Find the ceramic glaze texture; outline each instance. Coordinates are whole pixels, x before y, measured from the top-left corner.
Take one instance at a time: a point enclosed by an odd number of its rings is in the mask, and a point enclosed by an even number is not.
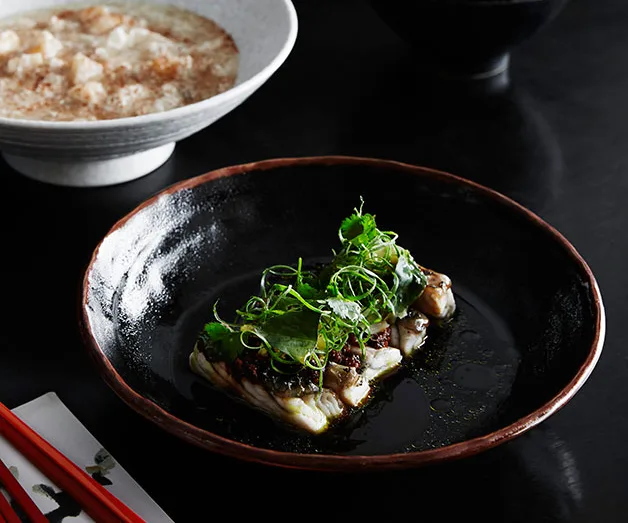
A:
[[[0,148],[13,166],[25,173],[44,181],[67,185],[106,185],[132,179],[147,173],[145,166],[154,168],[165,161],[172,151],[172,145],[210,125],[242,103],[268,80],[288,57],[296,40],[297,30],[296,11],[289,0],[151,0],[159,4],[172,4],[195,11],[214,20],[232,36],[240,52],[240,65],[236,83],[232,89],[206,100],[187,106],[159,113],[107,121],[85,122],[45,122],[0,118]],[[31,10],[77,4],[66,0],[3,1],[0,5],[0,18]],[[140,152],[155,155],[136,166],[120,163],[107,164],[110,160],[123,159]],[[130,170],[125,178],[124,171],[128,166]]]
[[[168,431],[204,448],[255,461],[306,468],[354,470],[408,467],[480,452],[510,439],[536,425],[567,402],[585,381],[599,357],[604,336],[604,312],[596,282],[587,266],[567,240],[533,214],[496,193],[447,174],[385,161],[336,158],[269,161],[221,170],[171,186],[119,221],[100,243],[85,274],[83,292],[83,322],[86,344],[105,380],[132,407]],[[452,278],[460,312],[445,329],[434,332],[415,360],[380,387],[372,403],[325,436],[315,437],[296,433],[223,396],[190,371],[187,359],[204,322],[209,319],[216,299],[225,320],[258,288],[261,270],[273,264],[322,261],[337,244],[339,223],[359,204],[361,195],[365,201],[364,211],[375,213],[380,227],[399,233],[399,241],[426,267],[437,267]],[[313,202],[326,201],[325,213],[303,204],[303,193]],[[382,179],[404,191],[381,193]],[[342,190],[328,191],[330,184]]]

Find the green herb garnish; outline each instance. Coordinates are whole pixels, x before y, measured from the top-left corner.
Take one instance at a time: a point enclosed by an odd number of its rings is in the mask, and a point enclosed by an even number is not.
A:
[[[317,270],[305,270],[301,258],[295,266],[276,265],[263,270],[259,295],[252,296],[236,314],[236,320],[230,324],[219,317],[214,305],[214,320],[206,324],[200,335],[204,349],[209,358],[233,362],[245,350],[265,351],[271,359],[272,368],[278,372],[297,372],[305,367],[319,371],[321,379],[331,351],[342,350],[352,334],[363,350],[371,335],[370,327],[380,322],[406,316],[408,307],[421,295],[426,285],[426,277],[409,252],[396,244],[397,236],[394,232],[378,230],[374,215],[362,213],[363,201],[361,207],[342,221],[338,231],[341,247],[330,263]]]

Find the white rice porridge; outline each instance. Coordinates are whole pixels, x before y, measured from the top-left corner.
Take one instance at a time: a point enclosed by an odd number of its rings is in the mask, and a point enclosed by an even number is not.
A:
[[[239,63],[239,52],[231,36],[214,21],[178,7],[152,4],[125,3],[108,3],[88,6],[56,8],[25,13],[0,22],[0,117],[56,121],[101,120],[135,116],[168,110],[203,100],[227,90],[235,84]]]

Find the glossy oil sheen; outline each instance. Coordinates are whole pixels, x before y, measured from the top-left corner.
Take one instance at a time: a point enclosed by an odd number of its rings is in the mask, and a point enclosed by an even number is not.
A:
[[[298,164],[252,164],[249,172],[227,176],[208,175],[176,186],[148,201],[114,227],[99,246],[86,277],[85,306],[89,340],[107,381],[135,408],[171,432],[209,448],[250,459],[272,462],[307,455],[356,457],[360,467],[363,457],[407,453],[409,464],[426,449],[446,449],[464,441],[507,433],[506,439],[543,419],[557,396],[582,383],[574,379],[595,362],[599,347],[601,311],[591,274],[566,241],[527,212],[485,190],[448,175],[381,162],[354,162],[337,159]],[[424,348],[409,365],[382,383],[368,406],[320,437],[304,436],[279,426],[267,417],[215,391],[189,370],[187,359],[203,323],[210,318],[212,304],[220,297],[220,311],[224,317],[256,291],[260,271],[268,265],[294,263],[300,256],[308,263],[328,257],[338,241],[337,228],[358,203],[364,197],[364,211],[375,213],[380,227],[399,233],[398,243],[409,249],[419,263],[451,276],[459,303],[458,315],[443,331],[433,332]],[[260,459],[259,449],[271,451]]]
[[[482,433],[491,425],[499,426],[500,408],[508,396],[516,375],[520,356],[512,336],[499,316],[469,292],[462,290],[457,293],[458,309],[454,319],[441,327],[431,326],[429,340],[412,358],[405,361],[401,369],[380,382],[375,388],[370,402],[363,408],[357,409],[323,435],[311,436],[272,421],[265,416],[225,398],[223,393],[215,390],[203,379],[190,374],[187,364],[187,352],[183,349],[175,355],[174,380],[176,388],[189,400],[193,408],[184,408],[176,414],[206,429],[244,443],[289,451],[352,454],[371,454],[403,452],[433,448],[460,441]],[[201,310],[209,311],[218,299],[222,318],[229,318],[235,307],[246,299],[258,290],[258,274],[246,278],[237,278],[220,287],[220,294],[213,295]],[[198,331],[198,318],[191,319],[189,331]],[[251,423],[257,428],[253,433],[250,429]]]

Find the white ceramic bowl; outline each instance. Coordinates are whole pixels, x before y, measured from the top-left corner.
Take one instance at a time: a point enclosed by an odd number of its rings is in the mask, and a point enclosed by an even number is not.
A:
[[[136,179],[155,170],[171,156],[177,142],[205,128],[241,104],[273,75],[290,54],[297,36],[297,18],[295,9],[290,0],[149,0],[157,4],[173,4],[193,10],[214,20],[232,35],[240,52],[240,67],[238,77],[233,88],[213,97],[197,103],[163,112],[134,117],[88,122],[58,122],[0,118],[0,150],[8,164],[24,175],[45,182],[58,185],[88,187],[112,185]],[[0,0],[0,19],[28,10],[74,4],[77,0]],[[80,3],[103,4],[105,0]],[[147,0],[125,0],[129,2]]]

